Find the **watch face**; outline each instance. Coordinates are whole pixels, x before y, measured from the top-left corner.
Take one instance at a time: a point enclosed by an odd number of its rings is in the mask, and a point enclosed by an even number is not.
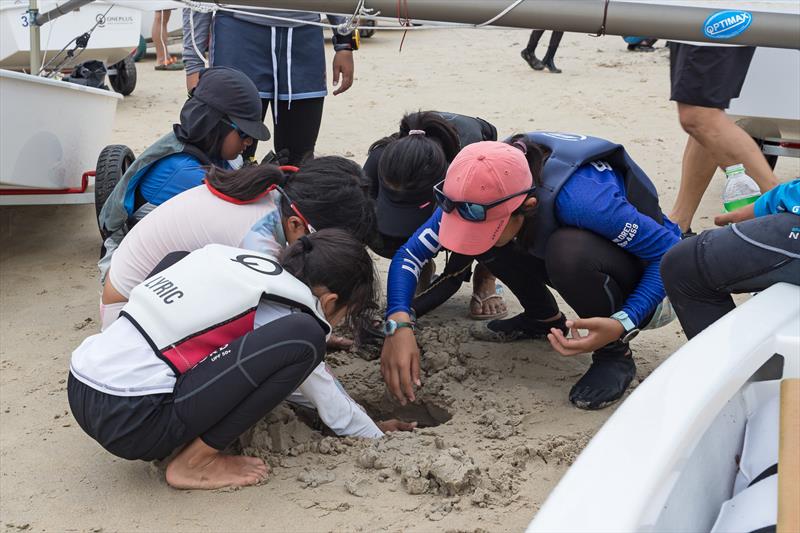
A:
[[[386,320],[383,326],[383,331],[385,336],[392,336],[396,332],[397,326],[396,321],[392,320]]]
[[[624,343],[628,343],[638,336],[641,330],[637,329],[633,329],[623,336],[621,340]]]

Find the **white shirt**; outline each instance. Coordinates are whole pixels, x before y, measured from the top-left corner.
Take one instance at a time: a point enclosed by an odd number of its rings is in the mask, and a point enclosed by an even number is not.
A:
[[[70,364],[70,371],[76,379],[98,391],[115,396],[142,396],[152,394],[173,393],[177,377],[170,367],[156,355],[145,339],[127,318],[113,322],[104,332],[89,337],[73,352]],[[287,400],[316,408],[323,422],[338,435],[372,438],[379,438],[384,435],[359,404],[348,395],[329,367],[323,362],[315,368],[309,376]],[[262,301],[257,310],[254,323],[255,329],[293,312],[289,307],[278,303]]]
[[[159,206],[133,227],[123,240],[111,259],[109,276],[111,284],[119,293],[128,298],[132,289],[144,280],[160,261],[171,252],[183,251],[190,252],[214,243],[244,248],[277,256],[285,243],[276,191],[254,203],[238,205],[218,198],[203,184],[183,192]]]

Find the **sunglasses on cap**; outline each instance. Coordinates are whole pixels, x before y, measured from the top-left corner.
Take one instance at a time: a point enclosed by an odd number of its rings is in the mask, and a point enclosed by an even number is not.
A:
[[[246,133],[239,128],[233,121],[228,121],[223,119],[222,122],[227,125],[231,127],[232,129],[238,133],[239,137],[243,140],[249,139],[252,137]]]
[[[461,217],[465,220],[473,222],[482,222],[486,220],[488,210],[516,197],[524,195],[529,195],[535,192],[537,186],[533,186],[529,189],[512,194],[490,203],[486,204],[464,201],[453,201],[444,194],[443,189],[444,180],[434,186],[434,195],[437,203],[445,213],[450,213],[456,210]]]

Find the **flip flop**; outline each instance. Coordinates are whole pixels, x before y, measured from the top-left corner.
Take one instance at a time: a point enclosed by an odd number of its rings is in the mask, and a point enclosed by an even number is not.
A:
[[[476,294],[471,294],[469,317],[474,320],[488,320],[501,319],[508,315],[508,310],[499,312],[493,314],[485,313],[472,313],[471,306],[473,301],[477,302],[483,310],[483,304],[492,299],[497,299],[504,300],[503,295],[503,286],[497,283],[495,292],[496,293],[485,298],[482,298]]]
[[[184,69],[183,64],[169,63],[170,64],[155,65],[154,69],[158,71],[179,71]]]

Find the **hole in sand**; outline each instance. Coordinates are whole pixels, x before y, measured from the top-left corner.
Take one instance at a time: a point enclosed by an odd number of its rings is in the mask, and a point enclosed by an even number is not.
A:
[[[452,417],[451,413],[445,409],[436,405],[422,401],[411,404],[403,406],[394,404],[389,406],[383,404],[381,409],[374,411],[368,409],[369,414],[376,420],[396,419],[407,422],[417,422],[419,428],[423,428],[436,427],[449,421]]]

